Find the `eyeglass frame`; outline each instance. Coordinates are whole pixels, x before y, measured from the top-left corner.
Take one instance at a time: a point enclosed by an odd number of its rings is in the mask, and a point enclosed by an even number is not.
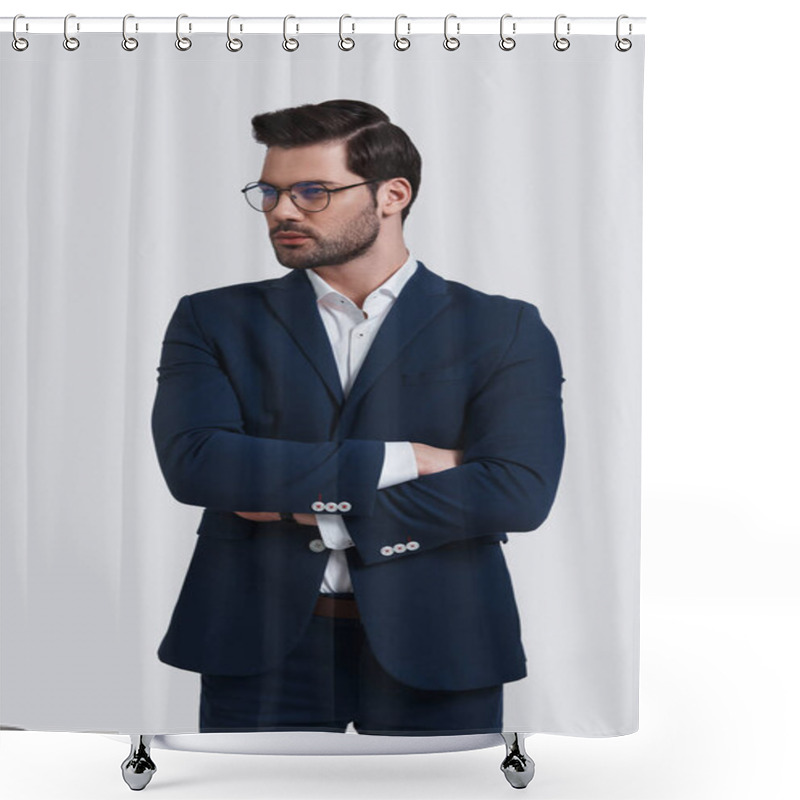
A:
[[[382,181],[387,179],[372,179],[365,181],[341,187],[329,188],[319,181],[299,181],[292,184],[286,188],[281,188],[267,182],[259,181],[252,182],[248,184],[240,190],[244,194],[247,205],[260,213],[267,213],[274,210],[279,205],[281,193],[289,192],[289,197],[296,208],[304,213],[318,213],[327,209],[330,205],[332,194],[352,188]],[[320,186],[327,194],[327,202],[322,208],[313,210],[306,209],[299,206],[295,198],[292,193],[292,189],[301,184]],[[246,193],[257,186],[269,186],[276,190],[276,195],[275,204],[268,210],[256,208],[249,200]]]

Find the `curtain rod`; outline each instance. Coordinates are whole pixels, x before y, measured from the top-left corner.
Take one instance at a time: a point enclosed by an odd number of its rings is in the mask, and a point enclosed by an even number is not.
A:
[[[341,29],[345,34],[372,33],[394,34],[396,23],[400,35],[429,34],[441,34],[444,30],[445,17],[367,17],[344,15],[345,18],[293,16],[287,20],[289,32],[297,34],[323,34],[338,33]],[[559,30],[573,34],[614,35],[616,31],[617,17],[571,17],[559,14]],[[450,15],[447,29],[455,35],[500,33],[500,17],[461,17]],[[122,33],[122,17],[85,17],[70,15],[68,22],[69,33]],[[511,36],[554,32],[555,17],[516,17],[505,15],[504,32]],[[238,34],[282,33],[284,29],[284,17],[235,17],[231,22],[231,30]],[[21,16],[17,21],[17,34],[64,33],[65,17],[33,17]],[[227,17],[199,17],[182,14],[181,31],[188,34],[209,33],[226,33],[228,24]],[[147,33],[176,32],[176,17],[130,17],[127,21],[127,33]],[[646,17],[627,17],[621,22],[623,35],[644,34]],[[13,17],[1,17],[0,31],[11,33],[13,26]]]

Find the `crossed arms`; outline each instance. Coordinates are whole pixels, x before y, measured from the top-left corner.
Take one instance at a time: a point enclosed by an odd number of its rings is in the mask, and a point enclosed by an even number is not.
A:
[[[463,451],[459,450],[440,448],[420,443],[410,442],[416,462],[417,471],[420,476],[435,473],[456,467],[460,464],[463,456]],[[280,520],[280,512],[246,512],[236,511],[237,515],[249,520],[259,522],[272,522]],[[310,526],[318,526],[320,522],[319,514],[293,513],[293,519],[300,524]]]
[[[345,439],[338,441],[304,442],[253,436],[246,433],[238,398],[212,344],[198,325],[189,296],[182,298],[165,335],[152,423],[157,455],[169,489],[179,502],[230,512],[278,509],[308,515],[310,498],[347,498],[352,508],[344,515],[349,533],[367,564],[380,559],[376,543],[412,531],[417,539],[424,536],[428,547],[499,532],[533,530],[544,521],[553,503],[563,461],[564,435],[561,405],[561,367],[556,343],[533,305],[516,302],[514,334],[487,380],[470,400],[464,428],[463,450],[432,453],[420,447],[422,457],[434,455],[431,471],[414,480],[377,490],[385,443],[375,440]],[[443,458],[452,458],[454,466],[444,467]]]

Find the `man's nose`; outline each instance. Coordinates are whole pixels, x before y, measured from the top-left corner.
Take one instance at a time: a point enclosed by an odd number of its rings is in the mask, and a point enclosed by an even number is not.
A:
[[[288,192],[281,192],[276,206],[268,213],[273,220],[280,221],[290,219],[302,219],[304,215],[293,202]]]

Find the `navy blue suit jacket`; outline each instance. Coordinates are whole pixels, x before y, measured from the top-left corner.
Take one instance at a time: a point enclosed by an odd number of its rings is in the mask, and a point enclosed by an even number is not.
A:
[[[513,681],[526,675],[517,608],[501,545],[508,531],[531,531],[543,523],[553,502],[563,462],[562,375],[557,346],[533,304],[490,295],[435,275],[420,262],[380,327],[348,397],[344,399],[334,357],[308,277],[297,269],[280,278],[213,289],[181,298],[164,338],[152,423],[157,455],[171,493],[181,502],[204,507],[194,553],[167,632],[158,652],[160,660],[186,670],[225,675],[257,674],[277,664],[299,640],[311,618],[329,553],[308,547],[320,535],[317,527],[284,522],[257,523],[236,516],[235,511],[314,512],[314,502],[334,503],[332,513],[342,513],[354,545],[345,552],[365,632],[381,665],[399,681],[421,689],[465,690]],[[378,491],[385,441],[410,441],[463,451],[462,465]],[[419,547],[385,556],[388,547],[411,541]]]

